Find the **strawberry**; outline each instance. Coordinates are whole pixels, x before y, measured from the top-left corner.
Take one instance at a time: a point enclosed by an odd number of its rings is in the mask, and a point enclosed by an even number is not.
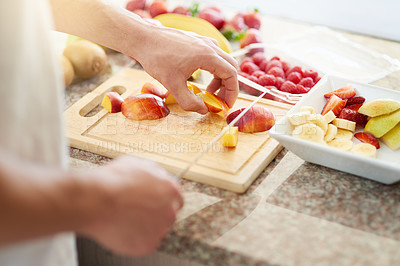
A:
[[[284,79],[280,77],[276,77],[275,87],[279,89],[284,82],[285,80]]]
[[[260,76],[258,81],[259,81],[258,85],[259,84],[263,86],[271,86],[275,85],[276,81],[276,80],[275,76],[269,74],[265,74],[261,76]]]
[[[371,134],[372,133],[364,132],[359,132],[355,134],[354,133],[354,137],[361,141],[361,142],[370,144],[374,146],[378,149],[380,148],[380,146],[379,142],[376,137]]]
[[[366,124],[368,120],[368,116],[361,114],[354,110],[347,108],[345,108],[340,112],[339,117],[340,118],[355,122],[357,126],[364,127],[365,127]]]
[[[285,76],[284,72],[283,72],[282,68],[278,67],[272,67],[272,68],[268,70],[267,74],[270,74],[276,76],[274,77],[279,77],[284,78]]]
[[[363,104],[365,102],[365,98],[361,96],[355,96],[349,99],[348,100],[347,105],[346,103],[346,107],[349,106],[356,104]]]
[[[260,29],[261,25],[261,18],[258,12],[256,11],[252,11],[243,14],[244,22],[248,28]]]
[[[348,106],[347,103],[345,107],[345,108],[353,110],[358,111],[361,106],[363,105],[361,104],[353,104]]]
[[[330,98],[333,95],[335,95],[342,99],[348,99],[354,97],[356,94],[355,89],[351,86],[348,85],[340,88],[334,91],[324,94],[325,99],[326,98]]]
[[[309,77],[312,78],[313,81],[315,82],[318,76],[318,72],[315,71],[310,69],[308,69],[304,71],[303,76],[305,78]]]
[[[286,79],[293,82],[293,83],[298,84],[302,79],[302,74],[298,72],[291,72],[287,77]]]
[[[314,86],[314,82],[312,78],[310,77],[306,77],[302,79],[299,83],[299,84],[304,86],[305,87],[312,88]]]
[[[296,91],[296,84],[292,83],[294,82],[289,81],[285,81],[280,87],[279,89],[284,92],[292,93]]]
[[[344,100],[335,95],[332,95],[328,100],[323,109],[321,113],[323,116],[331,110],[337,116],[338,116],[344,107],[347,101],[348,100]]]
[[[271,68],[276,67],[282,68],[282,64],[281,61],[274,59],[272,60],[270,60],[267,65],[265,69],[265,72],[268,72]]]
[[[251,75],[254,72],[260,69],[259,68],[258,66],[251,62],[247,62],[243,64],[241,64],[241,71],[242,71]]]
[[[298,72],[302,74],[303,76],[303,71],[301,67],[299,66],[295,66],[291,68],[286,72],[286,75],[288,75],[293,72]]]
[[[251,75],[257,78],[260,78],[260,76],[265,75],[265,72],[264,72],[260,70],[255,70],[257,71],[254,71]]]
[[[281,61],[282,65],[282,68],[285,73],[291,68],[290,64],[289,63],[285,61]]]
[[[253,54],[251,58],[252,58],[252,60],[255,64],[259,66],[261,62],[265,59],[265,56],[263,52],[258,52],[254,54]]]

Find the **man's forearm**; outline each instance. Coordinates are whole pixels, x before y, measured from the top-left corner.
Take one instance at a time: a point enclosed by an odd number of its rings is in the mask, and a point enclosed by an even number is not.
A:
[[[122,8],[113,5],[105,0],[51,0],[52,10],[56,28],[57,30],[78,36],[103,45],[123,53],[135,51],[139,54],[145,45],[143,45],[149,33],[149,28],[154,27],[144,23],[140,17]],[[128,40],[135,40],[134,42]],[[130,54],[132,56],[137,56]]]

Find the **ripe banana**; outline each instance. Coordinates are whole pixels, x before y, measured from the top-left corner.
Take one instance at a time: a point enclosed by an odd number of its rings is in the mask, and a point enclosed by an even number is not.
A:
[[[297,138],[322,144],[325,144],[324,137],[324,131],[319,127],[313,123],[307,123],[298,126],[293,130],[292,135],[293,136]]]
[[[336,137],[337,133],[337,129],[338,130],[336,126],[332,124],[328,124],[328,128],[325,134],[324,139],[327,143],[328,142],[332,140]]]
[[[343,139],[352,140],[353,136],[354,136],[353,132],[352,132],[348,130],[337,128],[336,139]]]
[[[332,110],[329,111],[329,112],[324,115],[324,117],[327,123],[329,123],[333,121],[336,117]]]
[[[325,119],[321,114],[309,114],[307,118],[308,121],[315,124],[321,128],[324,132],[324,134],[325,134],[328,128],[328,124]]]
[[[377,151],[375,146],[372,145],[367,143],[360,143],[355,145],[354,145],[352,149],[351,150],[352,153],[355,154],[361,155],[373,158],[376,158]]]
[[[302,111],[304,112],[299,112],[288,115],[288,119],[291,124],[295,126],[296,126],[307,123],[308,121],[308,115],[311,113],[308,111]]]
[[[311,106],[303,106],[300,108],[300,112],[310,111],[309,112],[310,114],[314,114],[315,113],[315,109]]]
[[[209,22],[200,18],[171,13],[166,14],[162,14],[154,18],[161,22],[164,26],[168,27],[192,32],[215,39],[218,43],[219,47],[227,53],[231,53],[232,49],[230,44],[226,38]]]
[[[350,151],[352,149],[353,143],[351,140],[343,139],[337,139],[337,138],[327,143],[328,145],[328,146],[341,150],[346,151]]]
[[[353,132],[355,131],[356,123],[352,121],[347,120],[339,118],[335,118],[332,122],[333,124],[339,128],[348,130]]]

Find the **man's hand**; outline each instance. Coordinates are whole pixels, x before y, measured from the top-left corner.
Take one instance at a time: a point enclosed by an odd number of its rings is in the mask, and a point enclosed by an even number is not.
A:
[[[152,162],[128,156],[117,159],[91,173],[93,177],[90,186],[99,188],[100,193],[98,197],[102,199],[95,208],[94,214],[80,230],[80,232],[91,237],[107,248],[119,254],[138,256],[145,255],[156,250],[161,240],[169,230],[175,221],[177,213],[183,205],[183,199],[179,191],[176,181],[162,168]]]

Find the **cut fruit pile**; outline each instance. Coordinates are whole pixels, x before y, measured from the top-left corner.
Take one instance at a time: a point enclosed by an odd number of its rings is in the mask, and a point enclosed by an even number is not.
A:
[[[263,52],[257,52],[253,56],[244,58],[240,65],[240,70],[238,74],[268,89],[273,90],[273,89],[292,94],[303,94],[308,92],[321,78],[316,71],[309,69],[304,69],[299,66],[292,66],[286,61],[282,60],[278,57],[272,57],[269,61]],[[260,95],[261,92],[251,87],[244,84],[240,84],[240,89],[252,95]],[[265,95],[269,98],[270,96]]]
[[[145,83],[143,86],[139,95],[131,96],[124,100],[117,92],[107,92],[104,96],[103,100],[101,104],[109,113],[116,113],[121,112],[126,118],[134,120],[153,120],[162,118],[167,116],[171,112],[166,105],[178,103],[170,92],[165,93],[158,87],[151,83]],[[236,147],[238,140],[238,132],[251,133],[268,131],[275,123],[275,118],[270,110],[262,106],[255,105],[246,112],[225,134],[222,138],[222,145],[231,148]],[[210,112],[225,117],[228,124],[234,120],[245,108],[242,108],[229,113],[229,106],[219,97],[212,93],[202,91],[194,84],[187,82],[188,89],[201,98],[204,102]]]
[[[380,147],[379,139],[393,150],[400,149],[400,102],[389,99],[382,99],[367,101],[361,96],[357,96],[355,90],[350,84],[324,95],[327,101],[320,115],[315,113],[313,107],[301,107],[299,112],[289,115],[288,120],[294,128],[292,132],[292,136],[302,139],[330,146],[342,150],[369,157],[376,158],[377,151]],[[362,143],[353,144],[353,137]],[[354,134],[356,130],[360,132]]]

